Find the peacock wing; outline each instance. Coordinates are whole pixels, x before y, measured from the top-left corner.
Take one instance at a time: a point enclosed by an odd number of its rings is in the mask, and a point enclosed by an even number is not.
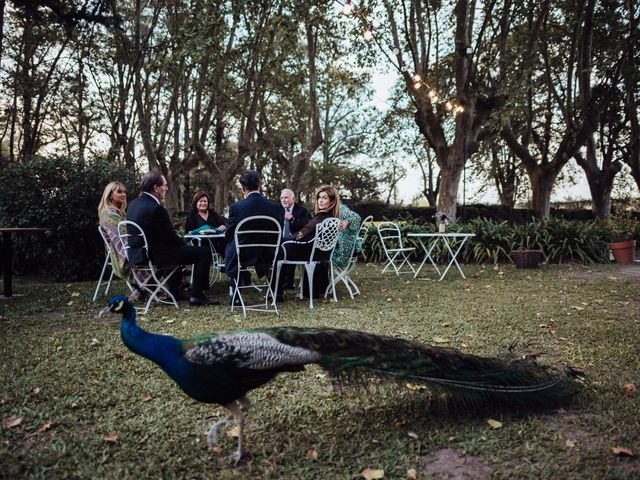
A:
[[[239,332],[224,333],[206,338],[196,343],[185,343],[184,357],[191,363],[202,365],[223,365],[260,370],[275,369],[287,369],[291,367],[318,362],[322,356],[317,352],[306,348],[289,345],[280,341],[267,333],[259,331],[241,331]]]

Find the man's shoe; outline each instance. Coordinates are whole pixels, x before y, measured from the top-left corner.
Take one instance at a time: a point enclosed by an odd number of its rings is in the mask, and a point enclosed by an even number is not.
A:
[[[200,297],[190,297],[189,300],[189,304],[192,306],[213,306],[220,305],[220,302],[216,300],[211,300],[204,296]]]
[[[285,301],[285,299],[283,295],[277,295],[276,298],[276,303],[281,303]]]

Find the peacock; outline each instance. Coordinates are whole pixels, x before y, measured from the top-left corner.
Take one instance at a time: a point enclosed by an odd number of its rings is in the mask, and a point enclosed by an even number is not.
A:
[[[372,377],[425,386],[435,392],[477,401],[488,401],[524,408],[539,407],[547,408],[567,402],[580,388],[572,371],[554,372],[529,359],[488,358],[462,353],[454,349],[422,345],[403,339],[341,329],[321,328],[277,327],[199,335],[190,339],[181,339],[147,332],[137,325],[135,308],[125,296],[114,296],[104,311],[122,314],[121,339],[130,350],[154,362],[164,370],[189,397],[201,402],[219,404],[229,410],[229,415],[214,424],[208,432],[207,443],[212,448],[217,445],[217,437],[225,427],[235,421],[239,432],[237,451],[231,457],[236,464],[244,457],[244,418],[251,404],[246,396],[248,392],[267,383],[279,373],[301,371],[306,364],[318,364],[335,378],[358,379],[365,382]]]

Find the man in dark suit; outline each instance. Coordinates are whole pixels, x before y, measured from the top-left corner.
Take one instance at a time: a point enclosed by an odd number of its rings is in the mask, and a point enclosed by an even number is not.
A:
[[[186,265],[194,264],[194,271],[191,295],[188,299],[191,306],[214,305],[219,305],[220,301],[210,300],[203,293],[209,286],[208,280],[211,261],[211,254],[208,248],[202,247],[185,245],[183,241],[176,233],[173,227],[168,213],[161,203],[164,199],[168,190],[166,178],[158,172],[152,170],[144,176],[140,184],[141,192],[140,196],[129,205],[126,214],[127,219],[138,224],[144,232],[148,243],[151,260],[155,266]],[[132,264],[139,264],[147,262],[140,239],[133,237],[129,237],[129,259]],[[178,270],[167,281],[168,288],[177,300],[186,300],[185,294],[181,294],[179,287],[180,274]]]
[[[277,204],[267,199],[260,194],[261,181],[260,174],[253,170],[244,171],[239,179],[244,197],[243,200],[230,205],[227,227],[225,237],[227,243],[225,251],[225,270],[229,278],[232,290],[235,286],[236,277],[238,270],[238,262],[234,238],[234,234],[237,226],[242,220],[255,215],[263,215],[275,218],[282,227],[284,218],[283,209]],[[246,258],[243,252],[242,266],[255,266],[256,274],[260,277],[267,275],[273,261],[273,252],[266,249],[257,249],[247,253]],[[272,222],[267,222],[262,225],[257,224],[252,227],[269,229],[273,227]]]
[[[282,189],[280,197],[280,202],[284,210],[283,241],[294,239],[296,233],[304,227],[308,222],[310,218],[308,211],[302,206],[295,202],[295,195],[293,191],[289,189]],[[280,282],[284,289],[295,289],[295,265],[283,265],[281,272]]]

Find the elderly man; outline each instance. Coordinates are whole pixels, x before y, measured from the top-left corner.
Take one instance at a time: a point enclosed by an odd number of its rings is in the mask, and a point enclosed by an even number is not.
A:
[[[245,198],[229,206],[229,215],[225,237],[227,243],[225,251],[225,270],[229,278],[232,289],[234,288],[238,267],[238,262],[234,238],[235,229],[242,220],[252,216],[263,215],[275,218],[282,227],[284,217],[282,208],[277,204],[265,198],[259,191],[262,183],[259,172],[253,170],[247,170],[241,174],[239,180],[243,194]],[[266,275],[273,261],[273,253],[265,249],[251,252],[245,258],[243,253],[243,266],[254,266],[258,277]],[[269,224],[265,224],[268,229]]]
[[[295,198],[294,192],[289,189],[282,189],[280,197],[280,202],[285,211],[284,215],[283,240],[290,240],[294,238],[296,233],[304,227],[308,223],[310,216],[307,210],[302,206],[294,202]],[[281,272],[280,282],[284,289],[295,289],[295,265],[283,265]]]
[[[211,254],[208,248],[186,245],[174,230],[168,213],[161,203],[165,198],[168,188],[167,182],[164,176],[158,172],[152,171],[145,174],[140,185],[141,195],[129,205],[125,218],[138,224],[144,232],[148,243],[150,260],[158,267],[174,265],[187,265],[194,264],[194,277],[190,298],[179,290],[180,276],[177,271],[168,279],[167,284],[171,292],[177,300],[189,300],[190,305],[195,306],[219,305],[220,301],[210,300],[202,293],[209,288],[209,271],[211,263]],[[129,259],[131,264],[139,264],[147,261],[138,239],[130,236],[129,247]]]

